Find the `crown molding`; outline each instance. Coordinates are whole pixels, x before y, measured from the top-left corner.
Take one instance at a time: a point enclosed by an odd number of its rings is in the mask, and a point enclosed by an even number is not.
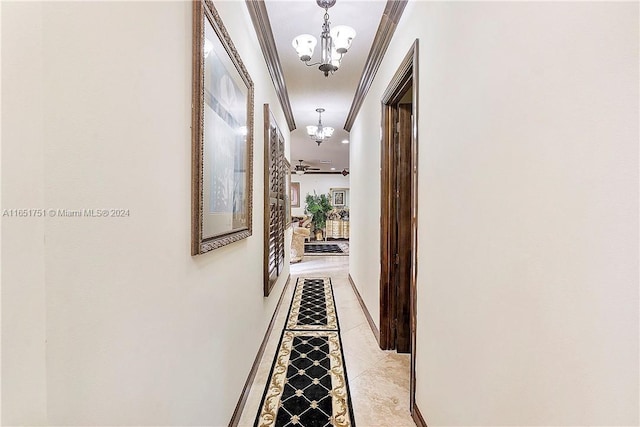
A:
[[[344,130],[350,132],[356,117],[368,92],[386,52],[408,0],[387,0],[387,2],[370,51],[368,56],[359,82],[354,97],[353,101],[344,126]]]
[[[296,126],[288,94],[284,77],[267,11],[264,0],[245,0],[246,5],[259,41],[260,46],[270,75],[285,116],[289,130],[292,131],[296,129]]]

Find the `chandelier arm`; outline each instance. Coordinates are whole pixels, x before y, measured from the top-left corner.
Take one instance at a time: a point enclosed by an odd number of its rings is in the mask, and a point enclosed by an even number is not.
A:
[[[311,63],[310,65],[309,61],[304,61],[304,64],[308,66],[314,66],[322,64],[323,63],[319,62]]]

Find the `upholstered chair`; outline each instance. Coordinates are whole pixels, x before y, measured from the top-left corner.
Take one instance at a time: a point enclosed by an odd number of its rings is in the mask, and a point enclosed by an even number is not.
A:
[[[310,229],[305,227],[293,227],[293,234],[291,246],[291,253],[290,262],[294,263],[302,261],[304,256],[304,248],[305,240],[309,237],[310,233]]]

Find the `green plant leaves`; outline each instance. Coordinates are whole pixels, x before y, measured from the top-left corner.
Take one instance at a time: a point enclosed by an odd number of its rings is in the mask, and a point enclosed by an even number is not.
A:
[[[327,213],[333,209],[331,204],[329,195],[325,194],[317,195],[315,190],[313,194],[308,193],[305,198],[306,205],[305,208],[305,212],[312,214],[312,222],[317,229],[324,229],[327,218]]]

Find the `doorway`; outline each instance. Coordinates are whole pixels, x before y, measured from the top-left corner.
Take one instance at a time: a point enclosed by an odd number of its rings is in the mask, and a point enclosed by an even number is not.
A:
[[[417,160],[418,40],[416,40],[389,84],[382,98],[381,184],[381,252],[380,297],[380,345],[382,349],[411,354],[411,375],[410,402],[412,414],[415,399],[416,274],[417,226]]]

